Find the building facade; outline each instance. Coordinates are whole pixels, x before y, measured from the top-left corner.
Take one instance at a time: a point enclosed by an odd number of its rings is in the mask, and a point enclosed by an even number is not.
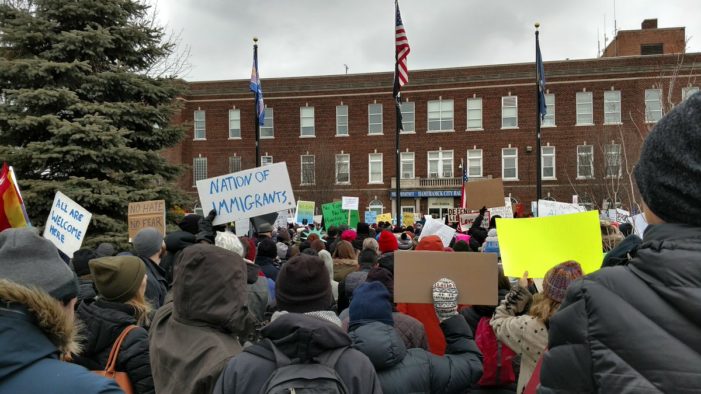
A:
[[[644,137],[652,125],[672,106],[699,89],[701,54],[664,53],[660,55],[604,57],[594,59],[545,62],[547,116],[542,122],[542,152],[536,152],[536,98],[535,65],[531,63],[410,71],[410,82],[402,90],[403,131],[400,135],[401,195],[399,203],[404,211],[440,216],[459,204],[463,167],[471,181],[487,178],[503,178],[506,192],[523,215],[528,212],[536,194],[536,170],[542,172],[544,198],[570,202],[575,194],[580,202],[596,209],[612,203],[632,210],[637,202],[631,174]],[[361,211],[395,212],[395,107],[392,95],[392,73],[362,74],[262,79],[266,108],[265,124],[260,128],[261,164],[286,162],[296,198],[324,203],[346,196],[360,196]],[[256,166],[254,97],[248,89],[248,80],[188,82],[189,91],[182,98],[182,109],[173,122],[189,124],[189,131],[182,143],[164,154],[170,161],[188,166],[179,185],[196,196],[195,181]],[[542,155],[542,167],[536,169],[536,154]]]

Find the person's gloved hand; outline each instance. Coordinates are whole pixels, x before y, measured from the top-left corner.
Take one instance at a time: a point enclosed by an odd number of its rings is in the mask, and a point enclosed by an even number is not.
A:
[[[198,223],[198,228],[199,232],[196,236],[196,242],[204,241],[211,244],[214,244],[215,237],[215,233],[213,229],[213,224],[214,219],[217,215],[216,210],[212,209],[207,216],[201,219]]]
[[[484,216],[487,210],[486,206],[483,206],[479,211],[480,216]]]
[[[447,278],[442,278],[433,285],[432,292],[434,307],[439,320],[442,322],[458,314],[457,308],[458,308],[457,300],[459,294],[455,282]]]

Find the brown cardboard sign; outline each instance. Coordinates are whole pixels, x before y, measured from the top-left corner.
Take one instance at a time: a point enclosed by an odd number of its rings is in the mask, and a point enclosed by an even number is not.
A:
[[[128,208],[128,229],[129,239],[133,239],[138,232],[144,228],[153,227],[159,230],[164,236],[166,231],[165,210],[165,200],[152,200],[154,201],[149,201],[129,203]]]
[[[442,278],[449,278],[455,282],[459,291],[458,303],[466,305],[497,305],[498,301],[497,279],[498,273],[497,254],[485,253],[445,252],[431,251],[396,251],[395,255],[394,276],[394,301],[398,303],[433,303],[432,294],[432,285]]]
[[[504,206],[504,189],[502,179],[498,178],[465,183],[466,204],[468,209],[474,210],[478,210],[484,207],[491,208]]]

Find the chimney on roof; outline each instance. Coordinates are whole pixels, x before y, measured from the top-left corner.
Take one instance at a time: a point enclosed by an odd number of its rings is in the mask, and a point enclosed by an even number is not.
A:
[[[657,29],[658,25],[657,23],[657,19],[656,18],[654,19],[646,19],[642,22],[641,27],[641,29]]]

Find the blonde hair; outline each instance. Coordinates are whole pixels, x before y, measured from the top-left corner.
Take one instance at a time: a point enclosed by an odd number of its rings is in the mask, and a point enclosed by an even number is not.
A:
[[[375,253],[379,255],[380,254],[378,241],[371,237],[367,237],[363,242],[362,247],[363,250],[368,249],[375,251]]]
[[[542,321],[546,325],[548,325],[550,319],[558,310],[561,304],[561,303],[554,300],[546,296],[542,293],[536,293],[533,297],[532,305],[528,313],[532,316]]]
[[[602,247],[604,252],[607,252],[613,249],[623,240],[624,236],[616,226],[612,225],[610,221],[602,220],[601,219],[600,224],[602,239]]]
[[[133,298],[124,303],[134,308],[135,312],[135,317],[137,321],[137,325],[144,327],[150,326],[150,315],[153,309],[152,305],[145,299],[145,295],[140,292],[142,291],[137,291]]]

